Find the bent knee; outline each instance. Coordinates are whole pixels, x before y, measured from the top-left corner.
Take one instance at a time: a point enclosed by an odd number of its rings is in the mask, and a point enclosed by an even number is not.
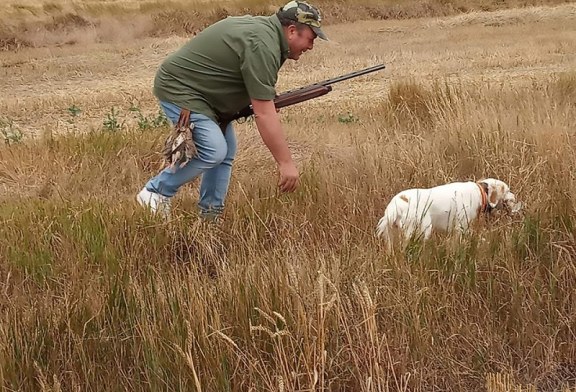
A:
[[[224,161],[227,162],[233,162],[235,158],[237,150],[236,146],[228,146]]]
[[[226,144],[221,144],[223,145],[218,144],[209,149],[203,149],[198,151],[198,158],[202,161],[211,166],[215,166],[221,163],[226,159],[227,155],[227,149]]]

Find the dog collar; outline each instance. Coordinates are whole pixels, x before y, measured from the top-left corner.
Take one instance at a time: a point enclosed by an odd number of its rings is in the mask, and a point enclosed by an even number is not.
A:
[[[488,203],[487,202],[487,196],[488,198],[487,191],[487,186],[485,183],[475,182],[478,187],[480,191],[481,197],[481,212],[487,212],[489,213],[491,209]]]

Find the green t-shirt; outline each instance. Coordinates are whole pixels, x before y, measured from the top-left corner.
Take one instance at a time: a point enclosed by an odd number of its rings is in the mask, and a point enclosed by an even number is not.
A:
[[[275,88],[279,70],[288,56],[288,44],[277,16],[255,16],[228,17],[208,27],[181,48],[166,58],[159,68],[154,81],[154,93],[158,99],[173,103],[182,108],[205,115],[217,121],[220,113],[234,113],[250,104],[250,99],[271,100],[276,96]]]

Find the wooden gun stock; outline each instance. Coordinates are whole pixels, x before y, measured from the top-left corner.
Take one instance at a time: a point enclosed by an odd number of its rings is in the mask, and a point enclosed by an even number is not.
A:
[[[319,97],[328,93],[333,90],[331,86],[315,85],[290,92],[285,93],[280,95],[274,99],[274,104],[277,109],[289,106]]]

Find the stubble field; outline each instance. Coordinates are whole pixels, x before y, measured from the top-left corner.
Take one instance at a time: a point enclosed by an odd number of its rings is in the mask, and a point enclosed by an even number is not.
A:
[[[576,4],[568,3],[428,17],[331,23],[325,29],[332,41],[319,43],[298,62],[288,62],[280,72],[279,92],[385,62],[386,70],[339,84],[325,97],[282,110],[283,126],[302,174],[301,188],[291,196],[277,193],[275,166],[251,121],[236,125],[239,147],[224,222],[218,226],[201,223],[196,217],[197,181],[178,195],[172,220],[164,222],[139,209],[133,199],[146,180],[162,166],[161,145],[168,131],[150,89],[159,62],[189,39],[179,35],[143,35],[112,23],[107,35],[95,27],[33,36],[0,53],[0,171],[0,381],[4,390],[83,391],[151,390],[254,391],[562,391],[576,388],[576,249],[575,231],[576,157]],[[402,189],[486,177],[504,179],[526,207],[522,217],[496,216],[462,239],[439,236],[425,245],[416,244],[390,258],[373,232],[389,198]]]

